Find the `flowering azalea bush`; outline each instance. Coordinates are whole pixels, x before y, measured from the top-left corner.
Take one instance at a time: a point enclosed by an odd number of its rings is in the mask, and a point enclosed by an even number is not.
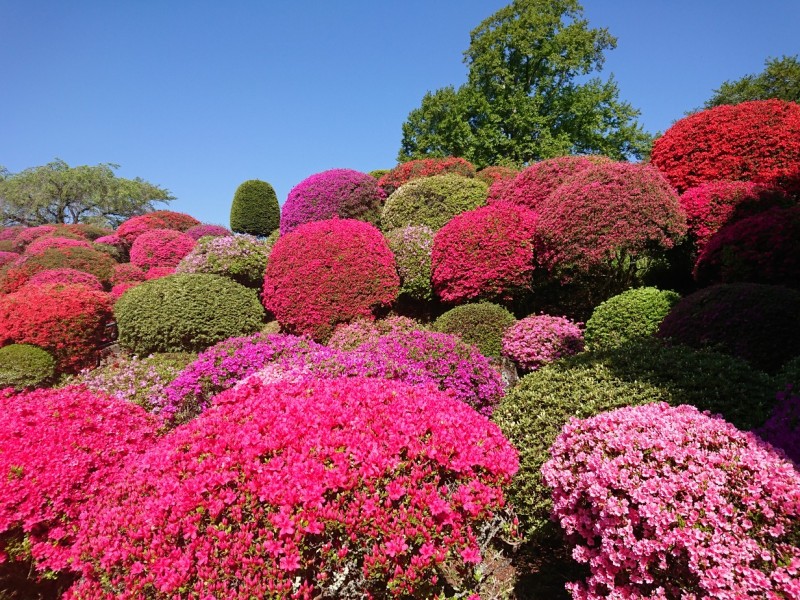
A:
[[[468,177],[476,177],[476,168],[465,159],[457,157],[450,157],[436,158],[418,159],[402,163],[379,178],[378,183],[388,195],[409,181],[415,179],[450,173]]]
[[[409,226],[391,230],[385,234],[389,246],[395,257],[398,273],[400,277],[400,293],[408,296],[417,300],[426,301],[432,300],[433,294],[431,283],[431,255],[434,233],[430,227],[424,226]]]
[[[37,285],[59,284],[83,285],[90,289],[99,291],[103,291],[103,284],[96,276],[86,272],[68,268],[66,269],[55,269],[40,271],[29,278],[24,286]]]
[[[7,293],[16,291],[31,277],[41,271],[56,269],[73,269],[90,273],[99,279],[104,285],[110,280],[116,262],[109,256],[93,249],[81,247],[63,247],[58,249],[54,248],[49,248],[38,254],[22,256],[15,261],[6,265],[0,273],[0,291]]]
[[[176,272],[175,268],[166,266],[154,266],[149,269],[145,274],[145,281],[150,281],[155,279],[159,279],[175,273]]]
[[[337,326],[327,343],[329,347],[341,350],[352,350],[367,342],[375,337],[394,333],[407,332],[426,329],[421,323],[410,318],[401,316],[390,316],[383,319],[373,320],[360,319]]]
[[[0,267],[5,265],[18,259],[20,256],[17,252],[4,251],[0,251]]]
[[[25,229],[24,226],[15,225],[17,226],[8,226],[0,228],[0,241],[10,241],[14,240],[21,231]]]
[[[510,359],[523,371],[533,371],[557,359],[579,353],[584,350],[584,338],[580,323],[576,323],[567,318],[541,314],[543,315],[532,315],[518,321],[505,330],[502,340],[502,353]]]
[[[518,175],[519,171],[511,167],[501,166],[489,166],[480,170],[476,173],[476,177],[487,183],[491,187],[494,183],[502,180],[511,181]]]
[[[42,226],[27,227],[20,230],[11,238],[14,242],[16,251],[23,252],[27,246],[39,237],[56,235],[59,229],[54,225],[40,225]]]
[[[554,515],[574,544],[573,558],[590,566],[588,579],[568,585],[574,598],[587,600],[611,597],[661,598],[687,597],[715,599],[755,597],[793,598],[800,596],[800,549],[797,545],[800,519],[800,472],[752,435],[743,433],[720,418],[708,416],[689,406],[672,407],[662,404],[624,408],[583,421],[571,420],[552,446],[552,459],[541,468],[544,479],[553,490]]]
[[[196,219],[187,214],[164,210],[160,210],[133,217],[125,221],[117,228],[115,235],[122,239],[130,247],[137,237],[143,233],[155,229],[166,229],[184,232],[192,227],[202,224]]]
[[[130,263],[120,263],[113,266],[113,273],[110,281],[113,286],[123,283],[134,282],[140,282],[145,280],[145,272],[139,267]]]
[[[25,249],[25,254],[33,255],[42,253],[45,249],[52,248],[59,249],[69,247],[77,247],[92,248],[92,244],[86,240],[66,238],[47,235],[36,238]]]
[[[176,269],[177,273],[205,273],[225,276],[247,287],[259,289],[263,284],[264,274],[271,248],[268,244],[252,235],[244,235],[207,238],[198,241],[196,246],[181,260]]]
[[[777,402],[771,414],[763,426],[755,430],[756,434],[771,445],[782,450],[796,465],[800,467],[800,395],[797,394],[792,385],[788,385],[786,389],[777,394]]]
[[[198,240],[206,236],[218,237],[233,236],[232,232],[223,226],[210,224],[199,224],[191,227],[184,232],[195,240]]]
[[[146,272],[153,267],[163,267],[174,268],[194,247],[196,242],[191,236],[177,231],[165,229],[151,229],[138,236],[133,243],[130,250],[130,263],[139,267]]]

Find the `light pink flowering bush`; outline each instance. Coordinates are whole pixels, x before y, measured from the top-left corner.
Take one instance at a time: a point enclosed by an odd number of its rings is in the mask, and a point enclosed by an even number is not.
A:
[[[607,598],[669,599],[676,598],[735,600],[746,598],[800,598],[800,474],[791,464],[751,434],[741,432],[721,418],[709,416],[688,405],[673,408],[663,403],[624,408],[581,421],[572,419],[551,447],[552,459],[542,467],[543,478],[553,490],[554,514],[569,537],[575,541],[574,558],[589,565],[591,575],[583,582],[567,585],[576,600]]]
[[[576,323],[567,318],[541,314],[529,316],[516,322],[505,331],[502,341],[502,354],[509,358],[523,371],[533,371],[560,358],[576,354],[584,350],[584,337],[580,322]]]

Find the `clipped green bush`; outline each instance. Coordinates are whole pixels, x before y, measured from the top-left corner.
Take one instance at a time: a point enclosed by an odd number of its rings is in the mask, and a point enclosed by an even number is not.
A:
[[[280,219],[280,209],[276,194],[273,188],[269,183],[259,180],[249,180],[244,182],[237,188],[231,205],[230,222],[230,229],[237,233],[243,233],[258,236],[267,236],[279,227]]]
[[[425,225],[437,231],[456,215],[485,205],[488,188],[487,184],[479,179],[453,174],[447,174],[415,179],[403,185],[389,196],[383,207],[381,217],[381,226],[384,231],[415,225]]]
[[[680,298],[676,292],[649,287],[642,287],[628,290],[610,298],[595,308],[591,317],[587,322],[584,337],[588,350],[600,350],[613,348],[632,340],[651,336],[657,331],[659,325]]]
[[[388,231],[385,236],[391,250],[395,257],[398,273],[400,277],[400,293],[420,301],[429,301],[433,299],[433,292],[431,280],[431,256],[434,234],[433,230],[426,226],[410,226]]]
[[[25,344],[11,344],[0,349],[0,388],[12,387],[18,390],[40,387],[47,384],[54,378],[56,366],[54,358],[46,351],[36,346]]]
[[[140,357],[157,352],[197,352],[230,337],[249,334],[260,330],[264,324],[264,312],[255,290],[249,289],[225,277],[207,274],[176,274],[143,283],[126,291],[114,306],[121,346]]]
[[[489,357],[500,358],[502,351],[502,339],[506,329],[516,322],[514,315],[502,306],[487,302],[460,305],[444,313],[435,320],[431,327],[433,331],[457,335],[464,341],[477,347],[483,355]]]

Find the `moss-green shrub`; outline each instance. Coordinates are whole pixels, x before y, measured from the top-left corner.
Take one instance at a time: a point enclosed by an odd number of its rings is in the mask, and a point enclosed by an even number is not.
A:
[[[12,387],[19,390],[44,386],[54,378],[56,365],[53,357],[46,351],[36,346],[25,344],[11,344],[0,349],[0,388]]]
[[[119,342],[122,347],[140,356],[158,352],[200,351],[223,339],[259,331],[264,326],[264,310],[260,303],[256,292],[222,276],[203,274],[177,274],[142,283],[126,291],[113,308],[119,332]]]
[[[432,229],[426,226],[409,226],[391,230],[385,234],[389,246],[395,257],[398,273],[400,277],[400,293],[419,301],[429,301],[433,299],[433,292],[431,280],[431,254],[433,243],[434,233]]]
[[[628,290],[607,300],[595,308],[590,319],[586,322],[585,339],[588,350],[600,350],[613,348],[632,340],[651,336],[657,331],[659,325],[680,298],[676,292],[649,287]]]
[[[259,289],[263,283],[264,273],[271,246],[251,235],[238,235],[222,237],[204,237],[199,240],[194,248],[181,260],[176,269],[176,273],[202,273],[226,276],[247,287]]]
[[[280,226],[280,209],[276,194],[273,188],[269,183],[259,180],[249,180],[244,182],[237,188],[231,205],[230,222],[231,230],[237,233],[244,233],[259,236],[267,236]]]
[[[481,302],[458,306],[444,313],[435,320],[431,327],[433,331],[457,335],[464,341],[477,347],[483,355],[489,357],[500,358],[502,351],[502,339],[506,329],[516,322],[515,316],[506,309],[496,304],[488,302]]]
[[[368,174],[376,179],[379,179],[391,171],[391,169],[374,169],[376,170],[369,171]]]
[[[485,205],[488,188],[486,183],[478,179],[451,174],[414,179],[405,184],[391,194],[384,205],[381,216],[381,226],[384,231],[414,225],[425,225],[436,231],[444,226],[450,219],[458,214]]]
[[[775,391],[783,391],[787,385],[791,385],[795,393],[800,393],[800,355],[785,363],[780,370],[774,377],[775,385],[776,383]]]

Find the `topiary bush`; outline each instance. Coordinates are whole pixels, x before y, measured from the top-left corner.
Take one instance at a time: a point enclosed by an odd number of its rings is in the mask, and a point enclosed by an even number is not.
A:
[[[628,290],[607,300],[595,308],[590,319],[587,321],[585,335],[586,345],[589,350],[602,350],[611,349],[633,340],[649,337],[656,333],[661,322],[680,299],[680,295],[672,291],[658,289],[654,287],[644,287]]]
[[[0,348],[0,389],[9,387],[20,390],[45,386],[54,379],[56,366],[53,357],[46,351],[38,347],[27,344],[13,344]]]
[[[516,322],[514,315],[501,306],[487,302],[482,302],[458,306],[440,315],[431,325],[433,331],[450,334],[457,335],[466,343],[474,345],[483,355],[488,357],[499,358],[502,350],[501,344],[505,331]]]
[[[160,210],[133,217],[120,224],[115,233],[115,235],[121,239],[130,247],[139,235],[148,231],[156,229],[166,229],[184,232],[193,227],[201,224],[198,220],[187,214],[164,210]]]
[[[453,174],[429,176],[412,180],[391,194],[385,202],[381,215],[381,226],[384,231],[410,226],[427,226],[434,230],[441,229],[452,217],[486,204],[487,185],[482,181]]]
[[[142,283],[126,291],[113,307],[119,333],[119,342],[122,347],[140,356],[158,352],[200,351],[223,339],[258,331],[264,323],[264,312],[255,291],[223,277],[205,274],[177,274]]]
[[[219,237],[232,236],[232,232],[223,226],[210,224],[200,224],[192,227],[186,230],[186,234],[196,240],[206,236]]]
[[[507,203],[498,203],[468,211],[454,217],[435,234],[431,257],[431,278],[434,291],[445,302],[463,302],[480,298],[508,302],[530,291],[534,264],[534,236],[536,228],[536,214],[527,209]]]
[[[389,231],[385,234],[389,247],[394,255],[400,280],[400,293],[420,301],[429,301],[433,299],[433,293],[431,281],[431,256],[434,234],[431,228],[424,226],[409,226]]]
[[[411,180],[445,174],[456,174],[465,177],[472,178],[476,176],[476,170],[474,166],[463,158],[455,157],[433,158],[412,160],[402,163],[381,177],[378,182],[388,196]]]
[[[768,187],[776,187],[792,194],[800,193],[800,104],[775,99],[744,102],[736,105],[725,105],[695,113],[678,121],[653,143],[651,161],[681,193],[706,182],[722,179],[752,181]]]
[[[194,248],[196,241],[190,236],[178,231],[162,229],[153,229],[139,235],[133,243],[130,250],[130,263],[139,267],[146,272],[155,267],[162,267],[173,268]]]
[[[224,237],[211,237],[199,240],[194,248],[181,260],[176,269],[176,273],[204,273],[225,276],[247,287],[260,289],[263,283],[265,270],[271,249],[267,243],[251,235],[239,235]]]
[[[335,325],[361,317],[372,318],[373,309],[390,305],[399,294],[399,281],[393,256],[385,239],[375,227],[367,223],[349,219],[334,219],[305,224],[288,234],[282,235],[275,244],[266,268],[263,295],[264,305],[288,332],[312,335],[317,340],[329,337]]]
[[[379,186],[374,177],[361,172],[349,169],[334,169],[312,175],[301,182],[290,191],[282,209],[280,231],[282,235],[292,231],[302,224],[336,218],[360,220],[377,224],[381,207],[386,197],[385,193]]]
[[[52,284],[75,285],[83,285],[90,289],[98,291],[103,291],[103,285],[98,278],[90,273],[73,269],[54,269],[50,270],[40,271],[29,278],[23,287],[33,285],[47,285]]]
[[[533,371],[558,359],[582,352],[584,348],[584,335],[580,323],[575,323],[567,318],[542,314],[529,316],[510,326],[504,333],[501,340],[501,352],[523,371]]]
[[[230,220],[230,227],[233,232],[258,236],[267,236],[279,227],[281,215],[280,208],[275,191],[269,183],[259,180],[248,180],[239,185],[234,195],[231,207]]]
[[[15,292],[34,275],[42,271],[58,269],[72,269],[88,273],[95,276],[104,286],[108,283],[112,275],[115,263],[113,259],[107,255],[92,249],[80,247],[70,247],[58,249],[51,248],[44,251],[40,254],[21,257],[16,261],[5,266],[0,273],[0,291],[7,293]]]

